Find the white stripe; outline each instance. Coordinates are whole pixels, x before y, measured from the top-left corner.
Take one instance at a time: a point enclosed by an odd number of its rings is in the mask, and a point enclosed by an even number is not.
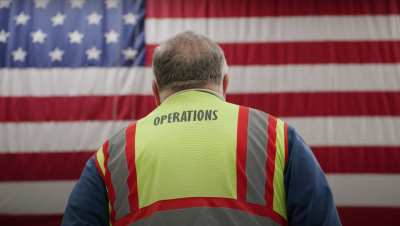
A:
[[[64,151],[89,151],[98,150],[103,143],[119,130],[128,125],[132,121],[85,121],[83,122],[60,122],[31,123],[0,123],[0,152],[32,152],[49,151],[53,152]]]
[[[283,118],[288,124],[295,128],[302,138],[311,146],[400,146],[400,140],[398,136],[400,133],[400,117],[294,117],[292,118]]]
[[[132,67],[106,68],[91,67],[89,68],[77,68],[79,69],[67,68],[39,69],[35,68],[21,69],[8,69],[6,68],[0,69],[0,96],[69,96],[100,95],[104,96],[108,95],[141,94],[151,94],[151,86],[152,72],[150,68]]]
[[[30,152],[49,151],[53,152],[62,151],[78,151],[97,150],[101,145],[104,142],[118,130],[129,124],[129,121],[88,121],[84,122],[55,122],[33,123],[0,123],[0,152]],[[310,146],[400,146],[400,140],[397,135],[400,134],[400,117],[298,117],[294,118],[282,118],[291,125],[292,125]]]
[[[59,214],[64,212],[71,192],[77,181],[49,181],[47,182],[12,182],[0,183],[0,214]]]
[[[396,15],[388,16],[305,16],[275,17],[231,18],[214,18],[208,19],[204,18],[194,19],[146,19],[145,24],[146,40],[146,44],[158,44],[178,33],[187,30],[192,30],[205,35],[217,43],[237,43],[260,42],[310,41],[369,40],[396,40],[400,38],[400,16]]]
[[[286,92],[302,92],[319,91],[323,92],[338,91],[400,91],[400,64],[375,64],[353,65],[332,65],[299,65],[265,66],[229,67],[229,74],[230,78],[228,88],[228,93],[257,93]]]
[[[298,65],[270,66],[233,66],[229,68],[230,79],[227,93],[264,93],[287,92],[303,92],[318,91],[322,92],[339,91],[400,91],[400,64],[374,64],[352,65],[335,65]],[[35,96],[48,97],[52,96],[121,95],[137,94],[142,95],[152,95],[151,85],[152,75],[152,68],[88,68],[72,69],[66,68],[44,69],[0,69],[0,96],[13,96],[17,97],[28,96]]]
[[[76,182],[77,181],[49,181],[47,182],[10,182],[0,183],[0,214],[51,214],[64,213],[70,193]],[[360,175],[328,174],[327,178],[333,193],[335,204],[338,206],[387,206],[400,207],[400,197],[398,194],[398,189],[400,186],[400,175],[367,175],[369,174]]]
[[[400,181],[400,175],[358,174],[353,175],[349,174],[328,174],[327,178],[332,190],[335,203],[338,206],[385,206],[400,207],[400,197],[399,193]]]

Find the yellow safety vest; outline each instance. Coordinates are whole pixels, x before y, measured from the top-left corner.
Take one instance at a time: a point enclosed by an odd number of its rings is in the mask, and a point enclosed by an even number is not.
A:
[[[149,115],[118,132],[105,143],[96,154],[95,162],[107,188],[109,201],[110,225],[232,225],[287,225],[286,200],[283,174],[288,155],[287,126],[284,122],[258,110],[227,103],[211,93],[191,90],[177,94],[169,98]]]

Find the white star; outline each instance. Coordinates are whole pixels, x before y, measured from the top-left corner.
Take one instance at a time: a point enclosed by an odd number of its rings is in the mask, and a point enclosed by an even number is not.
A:
[[[49,3],[50,0],[34,0],[35,6],[35,8],[46,8],[48,3]]]
[[[118,5],[120,1],[118,0],[107,0],[105,1],[106,5],[106,8],[109,9],[116,8],[117,10],[118,6]]]
[[[133,47],[130,47],[122,51],[124,56],[125,61],[126,60],[130,60],[128,59],[134,60],[137,54],[137,51],[133,49],[131,48]]]
[[[126,24],[136,24],[136,21],[137,15],[136,15],[132,13],[127,13],[129,14],[125,14],[123,17],[125,25]]]
[[[59,12],[55,15],[57,16],[52,17],[51,20],[53,22],[53,26],[62,25],[63,25],[64,21],[66,17],[66,14],[64,14],[64,15]]]
[[[31,32],[32,42],[34,43],[38,42],[42,44],[44,43],[44,40],[47,36],[47,34],[42,32],[42,31],[43,30],[39,29],[35,32]]]
[[[99,60],[99,57],[102,51],[97,49],[94,45],[91,49],[86,50],[86,54],[89,56],[87,56],[88,60],[92,59]]]
[[[80,44],[84,35],[77,30],[76,30],[73,32],[68,33],[68,35],[70,39],[70,43],[76,43]]]
[[[27,52],[23,51],[21,47],[20,46],[17,50],[12,52],[13,57],[13,61],[25,61],[25,58],[27,54]]]
[[[87,15],[88,24],[91,25],[89,24],[94,24],[98,25],[101,19],[102,19],[102,15],[98,14],[95,12],[93,12],[93,13],[88,16]]]
[[[3,28],[0,32],[0,42],[6,43],[7,42],[7,38],[8,38],[10,34],[9,32],[5,32],[5,31]]]
[[[16,25],[23,24],[21,25],[25,25],[28,20],[29,20],[30,16],[25,14],[26,13],[22,12],[20,14],[14,17],[14,18],[16,21]]]
[[[118,41],[119,34],[113,30],[112,30],[109,32],[104,34],[104,35],[106,39],[106,43],[117,43]]]
[[[69,1],[71,4],[71,8],[77,8],[82,9],[83,5],[85,2],[85,0],[69,0]]]
[[[13,0],[0,0],[0,9],[3,8],[9,8],[12,1]]]
[[[56,61],[54,60],[60,61],[62,60],[62,56],[64,53],[64,51],[59,49],[57,46],[54,50],[55,51],[50,51],[49,54],[50,58],[51,56],[51,61]]]

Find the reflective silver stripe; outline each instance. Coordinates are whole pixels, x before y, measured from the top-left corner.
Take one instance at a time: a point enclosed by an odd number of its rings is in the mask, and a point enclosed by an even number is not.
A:
[[[110,170],[112,184],[114,189],[116,198],[114,203],[114,207],[116,214],[116,220],[120,219],[130,213],[130,207],[128,198],[129,192],[129,188],[127,182],[129,171],[127,164],[126,156],[125,152],[126,138],[126,127],[117,133],[109,139],[109,146],[108,151],[109,155],[108,164],[109,172]]]
[[[249,115],[247,146],[246,174],[247,176],[247,189],[246,202],[251,203],[262,205],[266,205],[265,198],[266,174],[267,153],[268,135],[268,119],[269,115],[263,112],[250,108]]]
[[[168,226],[172,225],[177,226],[198,225],[217,226],[225,225],[248,226],[250,225],[255,226],[281,226],[269,218],[255,215],[243,211],[226,208],[195,207],[195,208],[178,209],[174,210],[162,211],[157,212],[150,216],[141,220],[134,222],[128,226]]]

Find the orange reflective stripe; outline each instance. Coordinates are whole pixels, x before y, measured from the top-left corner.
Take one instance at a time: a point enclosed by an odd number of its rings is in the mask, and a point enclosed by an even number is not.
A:
[[[96,153],[94,158],[96,166],[104,182],[106,182],[106,176],[105,178],[106,172],[105,164],[106,162],[104,153],[107,152],[108,146],[108,141],[106,141],[103,145]],[[111,220],[111,217],[112,207],[109,199],[108,202],[110,218],[110,225],[112,226],[113,224]],[[109,190],[106,184],[106,188],[108,196],[109,197]],[[105,152],[104,151],[105,149]]]
[[[200,197],[193,197],[189,198],[182,198],[178,199],[162,200],[140,209],[136,212],[126,216],[117,221],[115,226],[125,226],[170,225],[178,226],[191,225],[195,225],[200,221],[212,222],[215,225],[241,225],[264,226],[272,225],[275,226],[288,226],[288,222],[277,213],[270,208],[260,205],[242,202],[234,199],[228,198]],[[192,211],[198,212],[195,215]],[[259,218],[255,222],[254,218]]]
[[[126,134],[126,140],[125,153],[127,161],[127,165],[129,170],[129,174],[127,180],[129,188],[129,193],[128,197],[130,208],[131,213],[136,212],[139,208],[137,181],[136,163],[135,162],[136,159],[135,154],[135,144],[136,128],[137,122],[134,122],[127,127]]]
[[[108,192],[109,201],[111,206],[110,217],[111,224],[114,225],[116,220],[116,215],[115,210],[113,205],[115,201],[116,196],[115,195],[114,189],[112,184],[110,170],[109,172],[108,165],[109,153],[108,155],[109,140],[108,142],[107,140],[103,146],[103,150],[102,151],[104,155],[105,178],[104,182],[105,182]]]
[[[268,158],[267,161],[266,172],[267,180],[265,190],[265,197],[266,205],[272,209],[273,207],[273,200],[274,192],[273,181],[275,170],[276,145],[276,128],[277,120],[273,116],[269,115],[268,120],[268,135],[267,154]]]
[[[284,122],[284,131],[285,147],[285,168],[287,163],[288,157],[288,139],[287,128],[287,124],[288,123]]]
[[[249,108],[240,106],[239,111],[238,121],[237,134],[237,139],[236,162],[237,184],[237,200],[244,202],[246,202],[247,179],[246,172],[247,145],[248,126],[249,114]]]
[[[108,169],[110,173],[112,180],[111,179],[113,189],[116,193],[115,201],[113,203],[112,207],[114,208],[116,215],[116,220],[117,220],[131,213],[128,198],[130,190],[127,181],[128,176],[129,178],[129,171],[126,157],[125,153],[126,139],[126,128],[124,128],[112,136],[109,140],[110,145],[107,151],[109,155],[108,164]],[[112,200],[111,193],[110,194],[110,200]]]

